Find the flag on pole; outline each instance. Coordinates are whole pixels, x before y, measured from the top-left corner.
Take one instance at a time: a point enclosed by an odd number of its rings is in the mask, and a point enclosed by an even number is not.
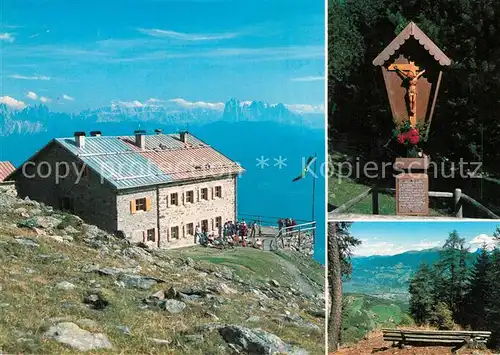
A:
[[[292,182],[295,182],[304,178],[305,178],[306,175],[309,168],[313,162],[315,158],[314,156],[310,156],[307,160],[305,166],[300,175],[293,179]]]

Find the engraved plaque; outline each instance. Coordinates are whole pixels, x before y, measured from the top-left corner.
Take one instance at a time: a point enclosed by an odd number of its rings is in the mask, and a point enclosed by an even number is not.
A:
[[[429,215],[428,183],[428,175],[423,173],[403,173],[396,176],[396,211],[397,215]]]

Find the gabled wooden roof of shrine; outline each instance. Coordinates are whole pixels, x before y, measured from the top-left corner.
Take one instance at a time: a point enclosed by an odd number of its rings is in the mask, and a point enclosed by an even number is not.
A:
[[[382,66],[412,35],[428,52],[441,66],[449,66],[451,63],[451,59],[446,56],[439,48],[414,22],[410,22],[405,29],[401,31],[391,43],[373,60],[373,65],[378,66]]]

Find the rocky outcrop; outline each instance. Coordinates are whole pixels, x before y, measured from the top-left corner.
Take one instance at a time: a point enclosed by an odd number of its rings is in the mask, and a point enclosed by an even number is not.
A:
[[[278,336],[260,329],[252,329],[236,325],[228,325],[219,328],[219,332],[226,342],[236,345],[237,349],[249,354],[250,355],[270,355],[284,353],[291,355],[306,355],[309,353],[302,349],[296,348],[283,342]]]
[[[312,256],[314,252],[314,242],[313,235],[307,232],[303,233],[296,233],[292,233],[292,234],[279,237],[272,243],[272,249],[277,250],[288,250],[297,251],[307,256]]]
[[[73,322],[61,322],[54,326],[51,326],[44,334],[44,338],[51,338],[72,348],[82,351],[87,351],[99,349],[112,349],[113,347],[108,339],[104,334],[98,333],[92,333],[81,328]]]
[[[124,352],[119,348],[125,336],[132,343],[141,344],[145,342],[158,353],[174,350],[180,353],[191,353],[196,349],[206,349],[206,353],[237,354],[320,354],[309,350],[309,342],[296,346],[287,337],[295,331],[302,336],[323,337],[321,307],[325,303],[319,286],[305,292],[306,284],[293,282],[297,272],[292,273],[282,263],[289,262],[284,258],[251,249],[239,249],[245,253],[255,252],[255,258],[265,256],[264,260],[276,258],[269,275],[264,277],[260,268],[253,278],[251,269],[241,266],[233,259],[225,265],[219,262],[225,252],[198,248],[170,251],[131,244],[84,222],[79,218],[27,198],[21,199],[0,191],[0,254],[6,277],[0,276],[0,292],[4,295],[16,290],[7,301],[0,302],[0,310],[9,319],[16,318],[20,308],[35,318],[40,316],[40,312],[30,312],[31,307],[39,306],[18,296],[19,290],[36,288],[38,297],[43,298],[44,315],[50,314],[58,316],[30,322],[32,329],[23,329],[18,338],[0,345],[0,353],[47,353],[48,348],[61,350],[61,345],[80,351],[96,351],[106,353],[113,351]],[[148,320],[165,322],[157,332],[147,326]],[[8,325],[0,319],[0,324],[16,334],[10,327],[25,327],[23,322],[13,322]],[[199,255],[206,253],[221,253],[211,256],[218,262],[209,262]],[[142,353],[140,345],[127,351]],[[170,331],[164,331],[167,324],[176,324]],[[287,277],[280,278],[283,272],[288,272]]]

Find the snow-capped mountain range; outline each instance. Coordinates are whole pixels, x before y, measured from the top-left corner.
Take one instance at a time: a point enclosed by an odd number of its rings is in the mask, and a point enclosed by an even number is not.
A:
[[[47,106],[41,105],[27,106],[21,110],[10,109],[6,104],[0,104],[0,136],[8,136],[14,134],[28,134],[47,131],[54,125],[70,125],[78,129],[79,122],[86,125],[94,123],[151,122],[178,127],[182,125],[202,125],[218,121],[231,122],[274,122],[293,125],[302,125],[311,128],[324,128],[324,115],[319,113],[301,114],[292,111],[283,104],[270,104],[260,101],[240,101],[233,98],[224,104],[202,107],[198,105],[190,107],[181,102],[172,99],[169,103],[156,104],[152,101],[146,105],[139,102],[133,103],[114,102],[110,105],[96,109],[89,109],[76,113],[65,113],[50,111]]]

